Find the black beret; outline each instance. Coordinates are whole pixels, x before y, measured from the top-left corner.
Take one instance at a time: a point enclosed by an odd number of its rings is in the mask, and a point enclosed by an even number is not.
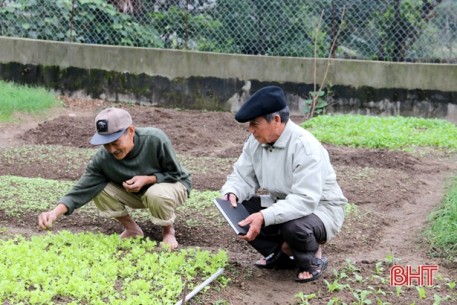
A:
[[[283,109],[287,106],[285,97],[283,92],[281,88],[274,86],[269,86],[261,89],[254,93],[241,107],[235,114],[235,118],[238,122],[242,123],[250,121],[260,116],[276,112]]]

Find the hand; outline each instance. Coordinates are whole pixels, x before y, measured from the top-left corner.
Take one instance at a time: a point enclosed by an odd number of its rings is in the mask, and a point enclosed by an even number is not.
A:
[[[252,214],[242,221],[238,223],[241,226],[251,225],[248,231],[245,236],[240,236],[240,238],[245,240],[247,241],[251,241],[255,239],[259,234],[261,229],[264,222],[264,218],[262,213],[258,212]]]
[[[61,215],[65,214],[68,210],[68,208],[63,204],[59,204],[56,208],[50,211],[41,213],[38,217],[38,222],[40,229],[45,230],[51,229],[53,224]]]
[[[128,180],[124,182],[123,183],[122,185],[127,192],[137,193],[138,192],[146,185],[148,185],[153,184],[157,182],[157,180],[156,176],[152,175],[153,176],[135,176]]]
[[[224,199],[230,201],[230,202],[233,207],[237,207],[237,203],[238,199],[236,195],[234,193],[230,193],[230,192],[224,195]]]

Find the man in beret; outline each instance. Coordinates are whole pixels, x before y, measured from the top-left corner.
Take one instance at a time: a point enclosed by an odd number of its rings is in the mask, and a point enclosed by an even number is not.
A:
[[[297,268],[296,282],[308,282],[318,279],[328,264],[327,258],[322,255],[321,245],[333,238],[339,232],[344,220],[344,206],[347,202],[337,182],[335,172],[330,162],[328,153],[316,138],[289,119],[289,112],[283,91],[279,87],[270,86],[261,89],[251,96],[235,115],[235,119],[241,123],[248,122],[250,135],[245,144],[242,153],[234,165],[234,169],[221,189],[222,198],[228,200],[234,206],[241,204],[247,209],[250,215],[238,224],[242,226],[250,225],[247,234],[241,237],[264,256],[254,264],[259,268],[274,269]]]
[[[119,222],[124,228],[120,238],[143,236],[143,231],[128,213],[126,207],[137,209],[148,209],[153,223],[162,227],[163,238],[162,245],[173,249],[178,246],[173,225],[175,218],[175,208],[186,200],[191,190],[191,180],[190,175],[181,165],[172,146],[171,142],[165,133],[159,129],[150,127],[142,128],[136,128],[133,124],[131,116],[126,110],[118,108],[107,108],[100,112],[95,119],[96,131],[91,140],[91,144],[101,146],[86,167],[84,174],[68,193],[61,198],[58,204],[53,210],[41,213],[38,218],[39,226],[43,229],[49,229],[58,218],[63,215],[70,215],[76,209],[81,207],[92,200],[100,211],[101,216],[113,218]]]

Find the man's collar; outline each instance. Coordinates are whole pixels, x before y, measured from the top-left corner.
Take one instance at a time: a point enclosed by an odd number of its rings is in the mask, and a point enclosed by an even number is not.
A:
[[[290,120],[288,120],[284,129],[281,134],[277,140],[273,145],[267,144],[262,144],[262,147],[266,149],[272,148],[275,149],[280,149],[285,148],[292,134],[291,128],[292,129],[291,125],[292,125]]]

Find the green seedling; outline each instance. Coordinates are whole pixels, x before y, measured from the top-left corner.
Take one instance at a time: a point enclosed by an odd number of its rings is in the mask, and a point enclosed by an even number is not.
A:
[[[342,284],[337,281],[339,280],[335,280],[331,283],[326,280],[323,281],[326,283],[328,291],[332,293],[341,291],[345,288],[349,288],[349,285],[345,284]]]
[[[381,298],[376,297],[376,301],[377,305],[393,305],[389,302],[385,302],[380,299]]]
[[[342,303],[342,302],[338,297],[334,297],[326,304],[329,305],[342,305],[347,303]]]
[[[442,299],[438,294],[434,294],[434,300],[433,305],[440,305]]]
[[[360,292],[360,294],[355,291],[353,294],[354,298],[358,301],[355,303],[352,304],[361,305],[367,305],[372,304],[372,302],[368,297],[371,293],[371,292],[367,290],[358,291]]]
[[[382,266],[383,266],[383,262],[377,262],[375,265],[375,271],[377,275],[378,273],[378,275],[383,273],[384,269]]]
[[[309,301],[317,297],[316,294],[305,294],[302,292],[300,292],[296,294],[295,293],[294,297],[299,299],[300,305],[309,305],[310,303]]]
[[[420,299],[425,299],[427,297],[426,294],[426,289],[422,286],[417,286],[416,289],[418,293]]]

